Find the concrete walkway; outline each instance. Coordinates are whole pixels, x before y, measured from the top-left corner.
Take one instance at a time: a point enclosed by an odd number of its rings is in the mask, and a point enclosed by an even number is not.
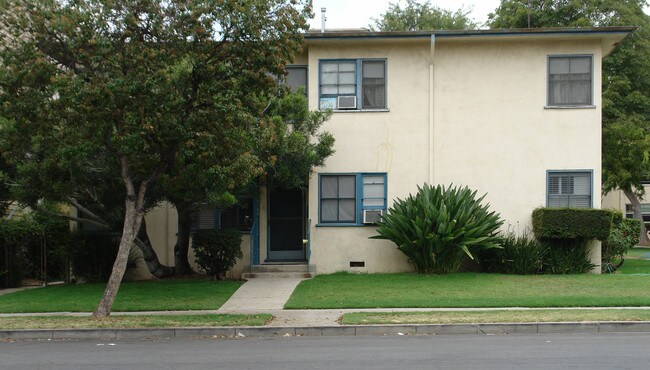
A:
[[[269,279],[251,279],[245,282],[218,311],[221,313],[237,313],[243,310],[282,310],[285,304],[288,300],[296,287],[304,279],[296,278],[271,278]]]
[[[24,287],[2,289],[0,289],[0,295],[4,295],[20,291],[29,289],[40,288],[44,286],[24,286]]]

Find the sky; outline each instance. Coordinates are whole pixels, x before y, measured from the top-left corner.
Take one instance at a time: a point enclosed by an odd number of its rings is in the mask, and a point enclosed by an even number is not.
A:
[[[327,17],[326,28],[357,28],[368,27],[372,22],[371,18],[377,18],[388,9],[390,3],[399,1],[397,0],[313,0],[313,6],[315,18],[310,21],[310,28],[321,28],[321,7],[327,8]],[[479,23],[484,23],[487,19],[488,13],[493,12],[499,4],[501,0],[453,0],[435,1],[435,0],[430,3],[444,9],[448,9],[454,11],[462,7],[468,10],[472,10],[470,17]],[[404,0],[401,4],[405,4]]]
[[[310,21],[310,28],[315,28],[320,29],[321,25],[321,7],[327,8],[326,13],[327,17],[326,28],[367,28],[372,22],[371,18],[377,18],[388,9],[389,3],[400,2],[405,5],[405,0],[313,0],[315,18]],[[488,13],[493,12],[500,5],[500,0],[433,0],[429,2],[435,6],[445,9],[455,11],[461,8],[472,11],[469,16],[481,25],[487,21]],[[645,8],[646,15],[650,13],[650,7]],[[422,4],[425,0],[420,1]]]

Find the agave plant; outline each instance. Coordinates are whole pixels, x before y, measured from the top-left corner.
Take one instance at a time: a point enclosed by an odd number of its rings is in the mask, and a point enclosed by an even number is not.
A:
[[[410,195],[405,199],[397,199],[387,213],[378,224],[378,235],[371,237],[377,239],[385,239],[393,241],[415,266],[417,273],[448,273],[456,271],[467,257],[474,259],[474,255],[481,250],[500,247],[498,229],[503,223],[499,214],[489,211],[489,205],[481,205],[485,195],[477,199],[476,192],[468,188],[436,186],[426,185],[419,187],[416,195]]]

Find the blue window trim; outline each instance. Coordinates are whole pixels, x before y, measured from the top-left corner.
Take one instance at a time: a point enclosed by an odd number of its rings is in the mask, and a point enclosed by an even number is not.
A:
[[[546,103],[545,108],[554,109],[588,108],[594,108],[594,54],[547,54],[546,89]],[[549,101],[550,89],[550,64],[551,58],[577,58],[581,57],[590,57],[590,78],[590,104],[555,104],[551,105]]]
[[[563,170],[546,170],[546,207],[549,207],[550,201],[550,192],[549,185],[550,187],[549,180],[550,174],[573,173],[589,173],[590,179],[590,208],[594,208],[593,204],[594,200],[594,183],[593,185],[594,177],[594,173],[593,169],[568,169]]]
[[[355,68],[355,83],[356,83],[354,96],[356,96],[357,100],[357,109],[341,110],[334,109],[333,112],[354,112],[365,111],[367,112],[388,111],[388,98],[387,89],[388,81],[387,58],[351,58],[349,59],[319,59],[318,70],[318,110],[321,110],[320,105],[321,97],[328,97],[332,94],[328,94],[322,96],[321,91],[322,64],[330,62],[352,62],[356,63]],[[385,100],[383,108],[363,109],[363,62],[371,62],[374,61],[382,61],[384,64],[384,96]],[[337,95],[334,96],[353,96],[352,94]]]
[[[387,173],[383,172],[354,172],[350,173],[318,173],[318,223],[314,226],[321,227],[349,227],[374,226],[370,224],[363,224],[362,213],[363,209],[380,209],[387,210],[388,200]],[[321,222],[321,201],[322,197],[321,192],[321,176],[356,176],[356,186],[355,203],[356,207],[355,222]],[[384,203],[383,207],[371,206],[363,206],[363,180],[364,176],[382,176],[384,181]]]

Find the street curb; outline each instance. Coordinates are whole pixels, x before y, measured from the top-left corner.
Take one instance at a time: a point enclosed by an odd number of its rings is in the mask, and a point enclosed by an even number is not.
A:
[[[541,323],[493,323],[471,324],[437,324],[415,325],[359,325],[287,327],[223,327],[201,328],[101,329],[50,329],[28,330],[0,330],[0,340],[54,340],[77,339],[141,339],[220,338],[277,337],[312,336],[353,336],[418,335],[468,334],[485,335],[517,334],[582,333],[650,332],[650,321],[616,322],[563,322]]]

